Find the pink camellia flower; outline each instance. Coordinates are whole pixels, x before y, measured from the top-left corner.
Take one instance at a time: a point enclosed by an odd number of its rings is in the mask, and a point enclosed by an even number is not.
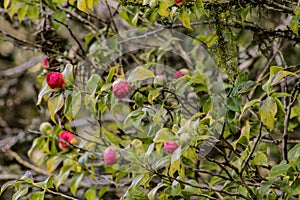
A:
[[[166,151],[167,152],[171,154],[178,148],[178,143],[176,142],[164,142],[164,148]]]
[[[60,72],[51,72],[46,75],[46,81],[48,85],[51,89],[58,89],[62,88],[65,82],[65,80],[63,76]]]
[[[177,79],[186,75],[189,73],[188,69],[180,69],[182,70],[178,70],[174,75],[174,78]]]
[[[130,87],[127,81],[122,80],[118,80],[114,82],[112,90],[113,93],[118,99],[122,99],[127,96],[130,91]]]
[[[60,139],[65,140],[63,141],[59,141],[59,145],[62,149],[70,147],[69,146],[68,144],[64,142],[65,141],[69,143],[71,144],[75,144],[77,143],[77,139],[75,137],[71,132],[67,131],[64,131],[60,133],[59,136]]]
[[[116,163],[117,161],[117,154],[110,148],[109,148],[105,150],[104,154],[103,158],[104,156],[104,160],[105,164],[110,165],[112,165]]]
[[[43,66],[44,68],[48,68],[49,65],[47,57],[44,57],[43,62]]]

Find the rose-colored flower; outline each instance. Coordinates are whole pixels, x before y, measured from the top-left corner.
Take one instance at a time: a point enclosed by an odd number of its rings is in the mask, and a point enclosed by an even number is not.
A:
[[[184,0],[175,0],[175,3],[180,3]]]
[[[49,65],[47,57],[46,56],[43,60],[43,64],[44,68],[47,68]]]
[[[187,69],[182,69],[180,70],[179,70],[174,74],[174,78],[177,79],[186,75],[189,74],[189,70]]]
[[[48,86],[52,89],[57,89],[62,88],[65,82],[65,80],[63,76],[60,72],[51,72],[46,75],[46,79]]]
[[[105,150],[104,155],[104,160],[105,164],[110,165],[112,165],[116,163],[117,161],[117,154],[110,148],[109,148]]]
[[[71,144],[75,144],[77,141],[75,137],[71,132],[67,131],[64,131],[60,133],[59,136],[60,139],[65,140],[63,141],[59,141],[59,145],[62,149],[70,147],[69,146],[68,144],[64,142],[65,141],[69,143]]]
[[[166,151],[167,152],[171,154],[178,148],[178,143],[176,142],[164,142],[164,148]]]
[[[122,99],[127,96],[130,90],[130,87],[127,81],[116,81],[113,85],[112,91],[115,96],[119,99]]]

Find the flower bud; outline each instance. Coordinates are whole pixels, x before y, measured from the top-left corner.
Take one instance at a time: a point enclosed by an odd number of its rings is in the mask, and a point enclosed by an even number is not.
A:
[[[46,81],[48,85],[51,89],[58,89],[62,88],[65,83],[65,80],[63,76],[60,72],[51,72],[46,75]]]
[[[48,68],[49,66],[48,60],[47,57],[44,57],[43,62],[43,66],[44,68]]]
[[[109,148],[105,150],[104,154],[103,158],[104,156],[104,161],[106,165],[112,165],[116,163],[117,161],[117,155],[115,151],[114,151],[110,148]]]
[[[174,78],[177,79],[186,75],[189,74],[189,70],[187,69],[182,69],[180,70],[179,70],[174,74]]]
[[[178,143],[176,142],[164,142],[164,148],[166,151],[167,152],[171,154],[178,148]]]
[[[113,94],[119,99],[122,99],[127,96],[130,91],[130,87],[127,81],[123,80],[118,80],[114,82],[112,90]]]
[[[59,141],[59,145],[62,149],[67,148],[70,146],[66,143],[65,142],[65,141],[71,144],[77,144],[78,142],[78,141],[72,133],[68,131],[64,131],[60,133],[59,136],[59,138],[63,141]]]
[[[48,122],[44,122],[40,125],[39,129],[41,133],[47,134],[51,134],[52,130],[52,125]]]

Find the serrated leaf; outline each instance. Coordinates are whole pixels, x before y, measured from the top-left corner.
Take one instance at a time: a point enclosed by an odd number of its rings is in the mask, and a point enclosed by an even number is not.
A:
[[[262,104],[259,110],[260,117],[262,122],[271,130],[273,130],[275,121],[275,116],[277,112],[277,106],[276,102],[272,97],[268,97],[268,98],[264,100],[261,104]]]
[[[76,196],[76,192],[81,182],[83,177],[84,177],[84,172],[80,172],[80,173],[75,174],[72,178],[70,186],[71,193],[75,196]]]
[[[87,190],[84,195],[87,200],[95,200],[96,198],[96,190],[95,186],[93,186]]]
[[[190,21],[190,17],[186,8],[184,7],[183,7],[180,12],[179,15],[179,20],[182,22],[183,26],[187,28],[192,30],[191,24]]]
[[[139,66],[136,68],[129,74],[128,81],[129,82],[141,81],[146,79],[153,78],[155,77],[154,73],[150,70],[145,68],[146,67],[140,66]]]

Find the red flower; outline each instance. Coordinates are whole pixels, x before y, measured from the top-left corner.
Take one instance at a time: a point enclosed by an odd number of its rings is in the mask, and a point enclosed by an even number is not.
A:
[[[47,57],[46,56],[43,60],[44,69],[45,67],[46,69],[49,65]]]
[[[130,90],[130,87],[127,81],[116,81],[113,85],[112,91],[115,96],[119,99],[122,99],[127,96]]]
[[[178,148],[178,143],[176,142],[164,142],[164,148],[166,151],[167,152],[171,154]]]
[[[105,150],[104,155],[104,160],[105,164],[110,165],[112,165],[116,163],[117,161],[117,154],[110,148],[109,148]]]
[[[46,79],[48,86],[52,89],[58,89],[62,88],[65,82],[65,80],[63,76],[60,72],[51,72],[46,75]]]
[[[68,144],[64,142],[65,141],[71,144],[73,144],[77,143],[77,141],[75,137],[71,132],[67,131],[64,131],[60,133],[59,136],[59,137],[62,141],[59,141],[59,145],[62,149],[70,147],[69,146]]]
[[[189,70],[187,69],[182,69],[180,70],[179,70],[174,74],[174,78],[177,79],[186,75],[189,74]]]
[[[175,3],[180,3],[184,0],[175,0]]]

